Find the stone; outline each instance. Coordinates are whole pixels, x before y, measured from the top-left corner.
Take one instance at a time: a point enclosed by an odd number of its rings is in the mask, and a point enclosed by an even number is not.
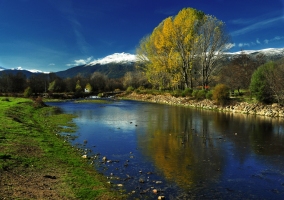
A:
[[[158,190],[157,189],[153,189],[152,191],[154,194],[158,193]]]

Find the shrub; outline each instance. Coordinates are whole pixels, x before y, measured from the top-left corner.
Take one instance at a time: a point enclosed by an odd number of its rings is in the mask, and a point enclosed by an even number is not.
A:
[[[198,98],[197,97],[198,90],[193,90],[192,95],[194,98]]]
[[[192,93],[192,95],[195,99],[200,100],[207,98],[206,97],[206,91],[204,90],[194,90]]]
[[[175,91],[171,92],[171,95],[175,97],[179,97],[183,95],[182,94],[181,90],[173,90]]]
[[[129,86],[126,91],[128,93],[130,93],[134,91],[134,88],[131,86]]]
[[[184,97],[188,96],[192,96],[193,89],[189,88],[186,88],[182,93],[183,98]]]
[[[272,91],[268,82],[267,76],[268,78],[269,74],[273,71],[274,65],[274,64],[272,61],[261,66],[254,72],[252,76],[250,85],[250,89],[252,93],[256,98],[257,100],[261,102],[268,103],[272,101]]]
[[[207,98],[206,97],[206,91],[204,90],[199,90],[197,94],[197,99],[199,100]]]
[[[45,107],[48,105],[45,104],[40,96],[38,96],[35,100],[34,98],[34,102],[33,106],[37,108]]]
[[[216,101],[217,103],[221,105],[225,105],[229,99],[229,89],[226,85],[222,84],[218,84],[214,89],[212,95],[212,99]]]
[[[207,91],[206,95],[206,99],[212,100],[213,95],[213,91],[212,90],[208,90],[210,91]]]
[[[29,87],[27,87],[24,92],[24,97],[28,97],[32,96],[32,89]]]

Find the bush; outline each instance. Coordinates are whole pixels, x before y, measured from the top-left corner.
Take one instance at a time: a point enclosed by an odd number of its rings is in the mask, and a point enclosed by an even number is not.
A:
[[[135,91],[133,90],[135,89],[131,86],[129,86],[126,91],[128,93]]]
[[[210,91],[207,91],[206,95],[206,99],[212,100],[213,95],[213,91],[212,90],[208,90]]]
[[[188,96],[192,96],[193,89],[189,88],[186,88],[182,93],[183,98],[184,97]]]
[[[207,98],[206,97],[206,91],[204,90],[194,90],[192,93],[192,95],[195,99],[200,100]]]
[[[254,72],[252,76],[250,85],[250,89],[252,93],[256,98],[257,100],[261,102],[268,103],[272,102],[273,98],[272,90],[271,89],[267,79],[268,74],[269,74],[273,71],[274,65],[274,64],[272,61],[261,66]]]
[[[218,84],[214,89],[212,95],[212,99],[216,101],[217,103],[221,105],[225,105],[228,102],[229,98],[229,89],[226,85],[222,84]]]
[[[27,87],[24,92],[24,97],[28,97],[32,96],[32,89],[29,87]]]
[[[180,90],[173,90],[175,91],[171,92],[171,95],[175,97],[179,97],[182,96],[182,91]]]
[[[34,98],[34,102],[33,106],[37,108],[40,108],[48,106],[45,104],[40,96],[38,96],[35,100]]]

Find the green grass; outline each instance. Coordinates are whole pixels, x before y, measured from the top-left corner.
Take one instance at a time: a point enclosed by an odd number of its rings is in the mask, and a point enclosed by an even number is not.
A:
[[[16,171],[20,174],[24,172],[27,173],[35,171],[43,175],[51,171],[59,175],[60,181],[55,187],[58,193],[68,199],[122,199],[122,196],[113,191],[107,183],[106,178],[96,172],[92,166],[80,156],[79,152],[66,141],[66,137],[58,133],[64,132],[74,132],[77,126],[71,121],[75,116],[58,112],[58,108],[50,107],[35,108],[31,100],[20,98],[0,98],[0,164],[0,179],[1,177],[1,172],[8,171]]]

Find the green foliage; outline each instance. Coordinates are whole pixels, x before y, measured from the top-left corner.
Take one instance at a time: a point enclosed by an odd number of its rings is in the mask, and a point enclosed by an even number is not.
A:
[[[192,96],[193,89],[189,88],[187,88],[182,92],[182,96],[185,97]]]
[[[49,84],[48,91],[53,92],[55,88],[56,82],[56,80],[55,80],[50,83]]]
[[[171,95],[175,97],[179,97],[182,96],[182,91],[180,90],[175,90],[169,93],[171,94]]]
[[[132,93],[134,90],[135,89],[131,86],[129,86],[126,91],[127,94]]]
[[[82,90],[82,88],[80,84],[80,80],[77,80],[75,89],[77,93],[78,92],[81,92]]]
[[[213,91],[212,90],[208,90],[210,91],[207,91],[206,95],[206,99],[212,100],[213,95]]]
[[[262,102],[267,103],[272,101],[272,92],[269,86],[267,78],[267,74],[269,74],[273,71],[275,62],[274,64],[272,61],[261,66],[254,72],[252,76],[250,85],[250,89],[252,93],[256,98],[258,101]]]
[[[29,87],[27,87],[24,92],[24,97],[28,97],[32,96],[32,89]]]
[[[192,93],[192,95],[195,99],[200,100],[207,98],[206,97],[206,90],[194,90]]]
[[[225,105],[228,102],[230,94],[229,93],[229,87],[228,87],[224,84],[219,84],[217,85],[216,85],[213,91],[212,95],[212,99],[216,101],[217,103],[221,105]]]

